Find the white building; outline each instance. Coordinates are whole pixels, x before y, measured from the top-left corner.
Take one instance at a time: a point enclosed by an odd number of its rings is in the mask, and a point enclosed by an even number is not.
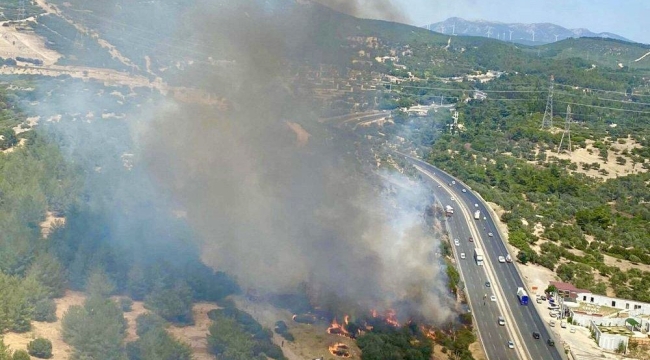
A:
[[[589,293],[578,293],[576,300],[580,303],[586,303],[614,308],[622,310],[632,316],[650,315],[650,304],[636,301],[617,298],[613,298],[602,295],[600,295]]]
[[[629,338],[629,336],[622,335],[616,334],[611,334],[603,332],[600,327],[593,322],[591,322],[589,328],[593,335],[599,347],[608,350],[612,351],[616,351],[623,344],[624,348],[627,349]]]

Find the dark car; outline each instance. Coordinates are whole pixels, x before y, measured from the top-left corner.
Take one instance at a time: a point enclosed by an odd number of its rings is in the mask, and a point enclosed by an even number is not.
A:
[[[540,339],[540,334],[537,332],[533,332],[533,337],[536,339]]]
[[[491,283],[488,281],[486,282],[485,283],[486,288],[487,287],[491,287]]]
[[[469,240],[469,242],[473,242],[473,239],[470,235]]]
[[[547,343],[549,346],[554,346],[555,344],[554,340],[550,339],[549,340],[548,338]]]

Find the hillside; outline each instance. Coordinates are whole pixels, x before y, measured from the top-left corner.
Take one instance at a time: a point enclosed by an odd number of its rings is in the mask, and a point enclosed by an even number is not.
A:
[[[561,26],[549,23],[534,23],[530,24],[518,23],[508,23],[494,22],[483,20],[475,20],[471,21],[457,17],[453,17],[440,22],[434,23],[423,26],[423,27],[436,32],[447,34],[453,34],[461,36],[472,36],[489,37],[505,41],[528,45],[541,45],[555,42],[571,38],[590,37],[613,39],[629,42],[629,40],[621,36],[609,32],[595,33],[583,28],[575,29],[568,29]]]
[[[431,198],[411,170],[391,157],[391,149],[410,151],[453,173],[499,207],[520,263],[534,263],[578,286],[631,299],[648,300],[650,272],[633,264],[650,264],[648,214],[650,171],[650,86],[645,45],[589,38],[571,39],[537,48],[474,36],[454,37],[391,22],[357,19],[309,2],[282,0],[208,3],[192,0],[151,2],[63,0],[39,1],[32,18],[3,28],[17,43],[4,41],[0,99],[0,172],[0,223],[8,229],[0,238],[3,331],[29,332],[33,309],[51,322],[66,288],[88,294],[56,325],[68,332],[51,337],[66,342],[74,356],[165,358],[154,345],[162,342],[168,358],[189,359],[192,350],[208,357],[230,348],[245,358],[283,358],[283,341],[296,341],[286,348],[316,356],[341,336],[325,333],[329,322],[351,314],[351,329],[374,328],[358,346],[378,353],[416,351],[428,358],[432,336],[441,352],[471,360],[468,347],[474,340],[470,323],[463,323],[453,332],[426,332],[417,326],[396,330],[393,317],[372,315],[370,303],[383,306],[397,294],[427,295],[432,302],[398,298],[388,305],[407,312],[415,307],[432,324],[458,323],[455,268],[431,266],[431,260],[445,262],[450,255]],[[554,128],[540,130],[551,75],[555,76]],[[571,104],[573,153],[558,150],[567,108]],[[155,316],[140,318],[135,335],[129,299]],[[400,288],[424,273],[428,277],[412,284],[440,284],[420,291]],[[197,314],[192,304],[208,302],[224,310]],[[408,250],[391,247],[398,234],[408,234]],[[296,338],[269,330],[283,320]],[[316,321],[316,326],[297,323],[291,314]],[[109,339],[93,349],[93,337]],[[28,335],[23,335],[14,346],[25,347]],[[237,293],[251,313],[241,312]],[[377,221],[379,212],[391,221]]]
[[[587,38],[569,39],[555,43],[541,46],[530,51],[539,50],[540,55],[550,57],[557,59],[580,58],[597,65],[608,67],[613,69],[625,67],[631,69],[650,70],[650,55],[645,55],[650,52],[650,45],[628,42],[611,39]]]

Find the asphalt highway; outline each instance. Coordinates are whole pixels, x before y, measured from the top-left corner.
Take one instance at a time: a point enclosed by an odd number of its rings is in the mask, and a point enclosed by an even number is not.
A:
[[[466,292],[469,296],[471,309],[489,360],[521,359],[542,360],[560,360],[567,359],[561,348],[561,342],[554,338],[551,332],[534,307],[535,296],[529,293],[530,301],[527,306],[521,305],[516,294],[518,287],[526,287],[514,263],[498,263],[498,257],[507,255],[508,251],[491,214],[483,200],[457,179],[429,164],[421,160],[400,154],[413,164],[431,184],[432,189],[443,205],[451,205],[456,211],[448,220],[451,239],[459,239],[459,246],[454,246],[457,260],[466,285]],[[478,266],[474,260],[474,249],[477,245],[484,249],[485,257],[485,266]],[[498,316],[504,316],[507,326],[498,326]],[[480,221],[474,220],[473,213],[478,209],[481,213]],[[508,348],[507,341],[512,340],[515,344],[515,349]],[[555,347],[547,344],[548,338],[555,340]],[[533,339],[533,332],[540,333],[540,339]],[[497,302],[489,301],[492,295],[496,296]],[[466,259],[459,258],[461,251],[465,253]],[[492,281],[489,288],[485,286],[485,281]],[[469,236],[473,236],[474,242],[468,242]],[[511,254],[512,258],[516,262],[516,254]],[[486,297],[485,306],[482,298]],[[487,233],[493,233],[492,238]],[[463,187],[467,192],[462,192]]]

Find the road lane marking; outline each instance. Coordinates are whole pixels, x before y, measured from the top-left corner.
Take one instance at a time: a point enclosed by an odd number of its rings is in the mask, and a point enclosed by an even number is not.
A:
[[[507,306],[507,301],[500,286],[498,286],[497,292],[500,292],[501,299],[497,298],[497,307],[506,320],[505,327],[509,336],[513,339],[518,336],[520,342],[523,346],[523,339],[517,330],[518,328],[512,319],[511,315],[511,311],[508,306],[509,312],[505,310],[504,306]],[[415,168],[422,173],[438,183],[453,197],[453,193],[446,184],[440,182],[427,170],[419,166],[414,164]],[[471,220],[467,222],[469,231],[476,241],[480,243],[483,248],[485,248],[481,237],[475,224]],[[500,281],[494,281],[496,275],[492,273],[490,265],[487,265],[491,262],[486,258],[483,267],[484,267],[489,281],[494,284],[500,284]],[[467,209],[462,201],[458,201],[458,206],[463,213],[465,220],[472,219],[474,218],[468,214]],[[530,359],[530,354],[527,358],[521,351],[521,347],[515,347],[519,359]],[[491,292],[495,292],[493,288]]]

